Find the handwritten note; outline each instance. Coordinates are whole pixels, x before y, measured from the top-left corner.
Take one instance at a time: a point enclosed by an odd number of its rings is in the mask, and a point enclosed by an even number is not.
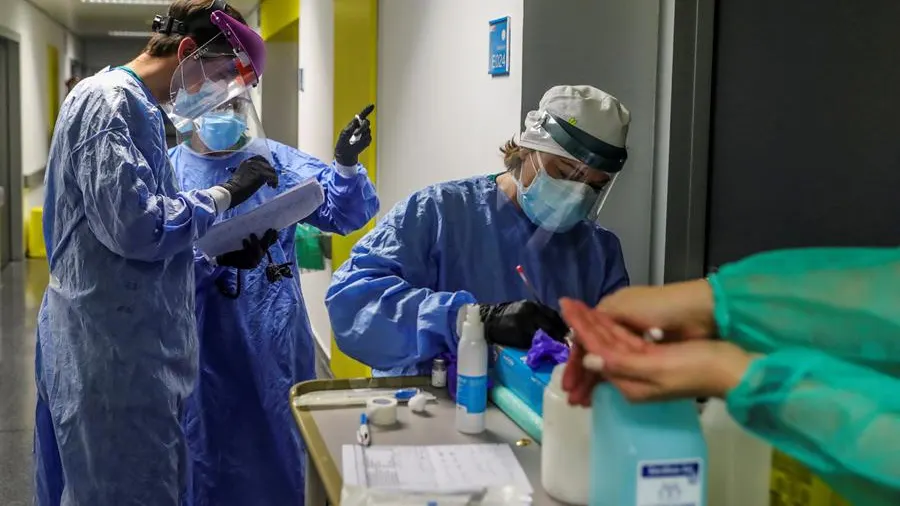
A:
[[[260,237],[269,229],[280,230],[296,223],[313,213],[324,201],[324,191],[315,179],[309,179],[248,212],[223,221],[214,225],[197,243],[201,251],[209,257],[214,257],[232,251],[241,250],[243,240],[254,234]]]
[[[343,478],[346,485],[420,492],[450,493],[471,491],[486,488],[512,486],[522,493],[531,494],[533,490],[524,471],[509,446],[504,444],[483,444],[479,445],[405,446],[374,446],[366,448],[356,445],[345,445],[342,449]]]

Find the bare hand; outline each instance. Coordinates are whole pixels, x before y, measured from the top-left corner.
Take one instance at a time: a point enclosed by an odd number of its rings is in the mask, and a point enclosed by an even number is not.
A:
[[[717,331],[713,314],[713,299],[711,287],[705,279],[659,286],[644,286],[624,288],[603,299],[597,307],[611,316],[613,320],[639,334],[653,327],[657,327],[663,330],[668,340],[691,340],[712,338]]]
[[[619,323],[610,315],[599,309],[592,309],[578,301],[562,300],[561,305],[563,317],[575,332],[576,344],[569,359],[562,385],[569,394],[569,402],[578,405],[589,406],[594,388],[603,379],[610,380],[629,400],[644,401],[688,397],[723,396],[739,382],[751,359],[750,355],[734,345],[717,341],[692,341],[667,344],[647,343],[634,332]],[[597,356],[602,367],[585,367],[584,358],[589,354],[596,363]]]
[[[687,341],[687,342],[653,345],[644,353],[627,353],[611,352],[602,357],[602,373],[607,380],[614,384],[628,400],[639,402],[704,397],[724,398],[728,392],[739,384],[752,359],[751,355],[731,343],[719,341]]]

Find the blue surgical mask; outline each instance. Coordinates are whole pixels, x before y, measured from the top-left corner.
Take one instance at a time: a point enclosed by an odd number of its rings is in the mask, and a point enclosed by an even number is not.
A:
[[[546,230],[556,233],[566,232],[587,217],[591,207],[596,201],[597,193],[589,186],[580,182],[551,178],[542,168],[537,173],[530,186],[526,189],[517,177],[516,181],[517,187],[517,201],[528,218],[536,225]]]
[[[197,133],[203,143],[212,151],[224,151],[236,145],[247,128],[245,120],[241,117],[233,112],[211,112],[198,119],[197,124],[198,126]]]

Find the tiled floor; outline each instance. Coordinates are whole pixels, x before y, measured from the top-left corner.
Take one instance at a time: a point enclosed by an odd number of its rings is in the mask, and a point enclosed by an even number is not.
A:
[[[10,264],[0,275],[0,506],[23,506],[32,504],[32,445],[34,408],[35,404],[34,363],[36,314],[47,280],[47,270],[45,261],[31,261],[27,263]]]

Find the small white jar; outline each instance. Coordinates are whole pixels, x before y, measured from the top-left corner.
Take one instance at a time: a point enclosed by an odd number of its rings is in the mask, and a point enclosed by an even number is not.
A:
[[[591,410],[583,407],[570,406],[567,401],[567,395],[562,389],[562,379],[565,369],[565,364],[559,364],[553,370],[550,382],[544,392],[543,409],[543,424],[541,465],[542,473],[542,486],[548,494],[557,500],[576,505],[588,505],[589,493],[591,418]]]

